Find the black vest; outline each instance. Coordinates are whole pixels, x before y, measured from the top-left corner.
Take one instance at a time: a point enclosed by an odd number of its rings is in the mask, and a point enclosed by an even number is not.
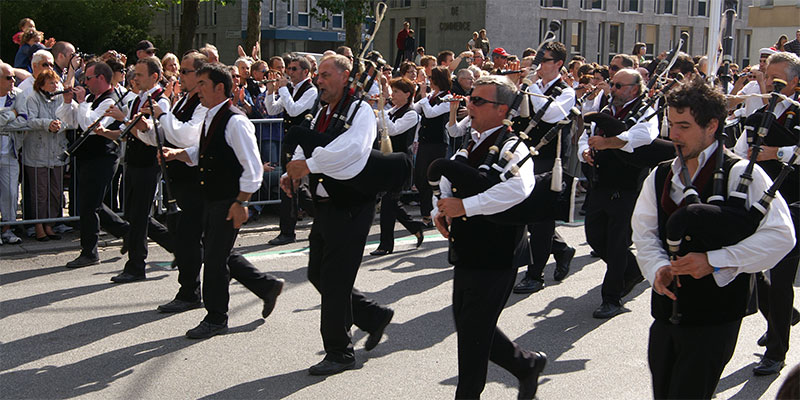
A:
[[[767,135],[764,141],[764,145],[773,147],[792,146],[797,144],[798,140],[795,133],[794,127],[800,125],[800,117],[793,115],[791,119],[787,118],[790,113],[796,113],[798,112],[790,107],[778,118],[774,119],[770,127]],[[783,196],[788,205],[800,200],[800,172],[796,166],[789,174],[783,182],[779,189],[780,194]],[[778,176],[783,166],[782,162],[778,160],[766,160],[757,162],[773,181]],[[764,106],[747,118],[745,124],[754,128],[751,134],[758,130],[767,106]],[[747,139],[749,147],[753,145],[753,136],[748,135]]]
[[[239,195],[239,180],[243,172],[243,168],[239,162],[234,151],[227,143],[225,139],[225,132],[228,122],[234,114],[245,115],[227,101],[217,112],[209,126],[204,125],[200,141],[199,156],[199,175],[201,190],[205,199],[210,201],[232,199]]]
[[[75,152],[75,157],[85,160],[94,159],[107,156],[117,156],[118,146],[114,141],[99,135],[91,134]],[[86,101],[91,101],[91,109],[95,111],[103,101],[111,97],[113,90],[111,88],[96,98],[91,94]],[[111,130],[119,129],[121,123],[118,121],[113,121],[107,128]]]
[[[539,150],[539,155],[533,157],[535,173],[537,174],[547,172],[552,170],[556,158],[557,144],[558,138],[556,137]],[[544,136],[555,124],[548,123],[540,120],[536,126],[528,135],[530,138],[528,142],[528,146],[536,146]],[[531,116],[527,117],[522,117],[518,116],[513,119],[512,129],[517,132],[521,132],[526,129],[531,120]],[[566,158],[567,143],[571,130],[571,123],[563,125],[560,134],[562,137],[562,150],[561,158]],[[560,79],[558,79],[543,93],[546,97],[551,95],[554,87],[560,87],[562,90],[568,88],[567,84]],[[528,96],[529,106],[531,114],[536,114]]]
[[[688,275],[680,276],[681,287],[677,288],[675,293],[678,298],[678,308],[681,315],[680,325],[707,325],[734,321],[742,318],[748,314],[748,306],[750,299],[752,274],[740,274],[734,280],[724,287],[718,287],[711,273],[700,279],[695,279]],[[666,223],[669,217],[660,204],[662,194],[666,187],[671,184],[667,179],[672,160],[661,163],[657,168],[655,179],[656,198],[659,202],[658,206],[659,236],[666,249]],[[673,301],[667,297],[653,292],[651,300],[651,314],[657,320],[668,322],[672,313]],[[713,191],[713,185],[710,180],[704,187],[697,189],[703,202],[707,202]],[[725,173],[726,188],[730,169],[739,160],[725,155],[723,166]]]
[[[294,117],[289,116],[288,112],[284,112],[284,122],[283,120],[284,136],[292,126],[298,125],[304,121],[307,114],[315,112],[313,106],[308,109],[301,112],[301,113]],[[310,80],[306,80],[295,93],[292,97],[295,102],[299,101],[303,94],[307,91],[313,86]]]
[[[175,160],[166,163],[167,171],[171,183],[195,184],[199,181],[198,166],[191,167],[181,161]],[[184,123],[190,121],[197,106],[200,105],[199,96],[195,94],[190,97],[184,96],[173,108],[172,113],[176,119]],[[165,137],[165,146],[175,148],[180,147],[170,143]]]
[[[608,149],[606,150],[597,151],[594,158],[596,167],[595,172],[597,175],[597,188],[603,188],[613,190],[619,190],[638,191],[648,171],[644,168],[637,168],[624,162],[612,152],[623,150]],[[622,115],[618,119],[624,118],[627,113],[627,108],[635,103],[631,103],[626,107],[618,111],[616,115]],[[606,107],[600,112],[611,114],[611,107]]]
[[[449,119],[449,113],[445,113],[439,116],[431,118],[427,118],[422,112],[419,133],[419,144],[446,144],[445,133],[445,127]],[[442,92],[430,100],[431,107],[440,103],[440,99],[450,92]]]
[[[417,126],[416,124],[401,134],[389,137],[392,144],[393,152],[399,152],[408,153],[411,142],[413,139]],[[410,109],[410,104],[407,104],[400,108],[393,113],[388,114],[390,121],[395,122],[406,114]]]
[[[321,200],[317,195],[317,189],[319,184],[323,184],[324,189],[328,193],[330,200],[338,206],[343,207],[375,201],[375,196],[369,196],[356,190],[340,181],[323,174],[315,173],[309,174],[309,184],[311,193],[314,200]],[[317,114],[317,122],[319,122],[320,117],[324,116],[327,110],[330,105],[325,105]],[[342,134],[344,130],[337,132],[331,132],[334,138]],[[352,111],[359,112],[361,105],[360,105]],[[349,129],[358,129],[355,125]],[[352,102],[348,107],[352,106]]]
[[[125,160],[128,166],[142,168],[148,168],[157,166],[157,147],[149,145],[132,135],[127,140],[125,155]],[[135,114],[143,105],[138,95],[131,104],[131,115]],[[162,97],[163,89],[158,88],[153,94],[153,101],[155,102]]]
[[[515,253],[525,246],[526,242],[524,234],[526,226],[513,226],[501,225],[490,222],[485,216],[478,215],[470,217],[460,217],[453,219],[449,239],[449,262],[458,268],[503,269],[516,268]],[[497,135],[504,135],[508,138],[510,134],[507,129],[500,128],[488,138],[472,149],[468,161],[471,166],[477,168],[485,159],[488,153],[488,149],[497,142]],[[457,188],[453,188],[454,195],[458,195]]]

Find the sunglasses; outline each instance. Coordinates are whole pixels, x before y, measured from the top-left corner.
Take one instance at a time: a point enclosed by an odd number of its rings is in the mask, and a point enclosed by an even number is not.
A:
[[[182,69],[179,70],[181,74],[187,74],[196,72],[196,70]]]
[[[623,87],[628,86],[632,86],[636,84],[625,84],[615,83],[611,83],[610,86],[616,88],[616,89],[620,89]]]
[[[85,81],[88,82],[92,79],[96,78],[98,76],[96,75],[88,75],[85,77]]]
[[[542,64],[550,61],[555,61],[555,59],[553,58],[542,58],[541,62]]]
[[[302,70],[302,68],[298,67],[287,67],[286,70],[291,71],[297,71]]]
[[[481,106],[487,103],[495,104],[498,105],[502,105],[503,103],[486,99],[478,96],[469,96],[470,103],[474,104],[476,106]]]
[[[54,66],[54,64],[48,62],[45,62],[41,63],[41,66],[45,68],[53,68]]]
[[[609,70],[614,71],[615,71],[615,72],[620,70],[620,67],[616,65],[611,65],[609,68]]]
[[[9,81],[11,81],[15,78],[12,76],[3,76],[5,77],[1,77]]]

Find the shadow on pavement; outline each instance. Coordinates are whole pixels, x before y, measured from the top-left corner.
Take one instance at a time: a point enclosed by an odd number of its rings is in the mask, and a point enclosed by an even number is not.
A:
[[[117,380],[133,373],[133,368],[147,361],[181,350],[199,342],[180,336],[143,343],[97,355],[62,367],[51,366],[10,372],[0,375],[0,390],[5,398],[71,398],[103,390]],[[228,332],[251,332],[264,322],[263,320],[257,320],[246,325],[233,328]],[[143,313],[133,313],[128,321],[141,321]],[[148,311],[149,315],[166,315]],[[104,335],[112,334],[104,331]]]
[[[267,398],[284,398],[310,386],[324,381],[325,377],[311,376],[306,369],[264,378],[253,381],[240,384],[210,395],[200,398],[203,399],[244,399]]]
[[[737,386],[744,383],[741,389],[728,399],[754,399],[762,397],[772,383],[778,378],[778,374],[766,376],[754,376],[752,369],[756,366],[755,362],[745,366],[727,376],[721,378],[718,384],[715,392],[718,393]]]

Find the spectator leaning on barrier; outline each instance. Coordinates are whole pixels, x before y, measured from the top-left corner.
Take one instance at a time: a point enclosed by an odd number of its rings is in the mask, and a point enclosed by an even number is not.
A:
[[[23,141],[23,134],[19,132],[10,133],[6,130],[23,129],[27,122],[27,116],[24,110],[24,104],[20,104],[21,89],[14,87],[14,72],[10,64],[0,63],[0,220],[7,222],[16,220],[16,216],[18,201],[18,191],[19,165],[18,158]],[[10,230],[10,226],[3,226],[0,236],[0,243],[18,244],[22,241]]]
[[[60,217],[63,197],[63,169],[65,162],[60,160],[59,156],[67,147],[67,140],[60,120],[57,119],[56,110],[63,102],[63,95],[52,96],[51,93],[56,92],[60,80],[54,71],[47,69],[40,73],[34,82],[33,91],[26,99],[26,108],[28,115],[28,126],[31,130],[25,135],[22,156],[25,178],[33,199],[31,203],[33,210],[31,216],[35,219]],[[43,224],[39,223],[34,226],[37,241],[57,240],[62,238],[52,230],[52,224]]]

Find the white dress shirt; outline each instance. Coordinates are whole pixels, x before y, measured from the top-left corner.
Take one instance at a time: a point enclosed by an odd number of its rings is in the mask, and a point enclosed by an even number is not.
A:
[[[712,274],[719,287],[727,285],[740,273],[754,273],[771,268],[793,248],[795,242],[794,229],[787,205],[782,197],[778,194],[760,223],[755,233],[736,244],[719,249],[706,252],[709,264],[720,269]],[[668,255],[659,236],[658,227],[658,210],[660,199],[657,198],[655,188],[655,170],[653,170],[644,182],[631,219],[633,241],[637,250],[637,260],[644,277],[653,285],[657,269],[670,264]],[[746,202],[748,209],[752,201],[757,201],[772,182],[764,171],[756,165],[753,171],[753,181],[750,185]],[[680,163],[676,158],[672,164],[673,177],[671,181],[669,196],[677,205],[682,201],[684,186],[679,177]],[[734,191],[739,181],[739,177],[746,167],[747,161],[741,160],[730,169],[727,185],[728,193]],[[716,149],[717,145],[715,141],[698,156],[699,165],[691,179],[694,180],[703,166]]]
[[[618,150],[620,150],[631,153],[637,148],[649,144],[659,136],[658,122],[657,118],[650,118],[650,120],[643,122],[644,119],[655,111],[650,107],[637,122],[635,125],[628,130],[621,133],[615,137],[626,142],[624,146]],[[578,148],[578,157],[581,162],[587,162],[583,157],[583,152],[589,149],[588,139],[589,135],[586,131],[579,137]],[[596,128],[596,123],[591,123],[591,132],[593,135]],[[615,107],[611,106],[612,113],[616,113]],[[626,106],[635,100],[635,98],[624,105]]]
[[[280,96],[276,99],[276,93],[265,95],[265,104],[267,111],[270,115],[276,115],[285,110],[290,117],[296,117],[301,113],[313,107],[318,94],[317,88],[313,85],[296,101],[294,101],[294,95],[306,81],[310,81],[310,77],[293,86],[291,93],[286,86],[281,87],[277,92]]]
[[[765,105],[762,98],[758,97],[749,97],[744,100],[745,107],[744,116],[746,117],[750,115]],[[747,83],[736,95],[762,94],[760,86],[756,80],[754,80]]]
[[[138,135],[139,140],[150,146],[157,147],[158,145],[155,136],[155,131],[153,125],[146,131],[141,131]],[[147,97],[151,95],[161,87],[157,85],[152,88],[138,94],[139,103],[137,112],[147,105]],[[156,102],[162,110],[170,110],[171,106],[170,102],[166,97],[160,96]],[[134,115],[132,112],[133,102],[135,99],[128,104],[128,118],[132,119]],[[160,131],[163,139],[164,132]],[[124,125],[121,129],[125,129]]]
[[[104,99],[93,111],[91,108],[93,102],[87,101],[79,104],[74,99],[69,103],[62,104],[56,111],[57,118],[72,128],[80,129],[85,131],[90,125],[103,116],[103,115],[108,108],[116,103],[111,97]],[[114,122],[114,119],[110,117],[103,117],[101,121],[100,125],[106,128]],[[94,132],[88,132],[88,134],[94,135]]]
[[[574,105],[575,101],[575,93],[574,89],[570,87],[565,87],[562,92],[561,95],[557,96],[542,116],[542,121],[548,123],[553,124],[565,118],[570,110]],[[557,81],[561,78],[559,76],[544,84],[541,79],[529,86],[528,91],[542,95]],[[548,99],[536,96],[528,96],[534,108],[530,112],[531,117],[547,103]]]
[[[254,193],[260,188],[263,177],[263,167],[256,141],[254,125],[245,115],[235,114],[229,120],[224,130],[226,143],[232,148],[243,170],[242,174],[239,180],[239,191],[247,193]],[[191,161],[186,165],[193,166],[199,164],[199,143],[195,143],[193,146],[185,149]],[[204,121],[206,128],[210,127],[213,119],[222,106],[230,100],[227,99],[207,111]]]
[[[467,217],[478,215],[490,215],[499,213],[509,209],[527,198],[535,186],[534,165],[533,159],[528,159],[520,168],[518,175],[494,185],[482,193],[462,199],[463,204]],[[482,133],[472,130],[471,135],[474,142],[473,149],[498,129],[505,129],[505,125],[489,129]],[[504,168],[502,174],[507,171],[529,152],[524,144],[517,147],[511,160]],[[452,197],[451,182],[443,175],[439,185],[442,198]],[[511,140],[504,144],[499,154],[503,154],[511,148],[516,141]],[[434,219],[438,214],[437,199],[434,195],[431,215]]]
[[[581,110],[584,115],[590,112],[600,112],[600,106],[603,96],[606,96],[606,93],[602,90],[592,99],[585,99],[581,106]]]
[[[370,105],[366,102],[361,102],[360,107],[356,110],[357,101],[350,105],[348,116],[352,113],[357,112],[350,127],[325,146],[314,149],[310,158],[306,158],[301,146],[297,146],[292,160],[305,160],[310,172],[322,174],[338,180],[347,180],[353,178],[362,171],[367,162],[374,142],[376,138],[377,126],[375,115]],[[323,197],[329,197],[323,183],[317,186],[317,195]],[[317,115],[312,122],[312,126],[316,126],[321,113],[326,110],[332,112],[331,106],[318,111]]]
[[[747,142],[747,131],[743,131],[737,141],[734,147],[734,152],[738,155],[744,158],[747,158],[747,153],[750,146]],[[777,120],[791,104],[788,100],[784,100],[776,104],[774,112],[775,118]],[[779,160],[787,163],[789,162],[796,146],[783,146],[778,149],[783,152],[783,156]],[[793,164],[797,165],[800,164],[800,157],[798,157]],[[758,129],[757,127],[753,129]]]
[[[446,125],[446,129],[450,137],[460,137],[466,135],[470,129],[471,125],[471,116],[467,116],[460,121],[458,121],[454,124],[450,125],[449,120]]]
[[[412,105],[412,107],[416,112],[420,114],[426,118],[434,118],[446,113],[449,113],[449,109],[450,107],[449,102],[441,102],[433,107],[430,103],[431,100],[444,91],[440,91],[434,94],[424,97]]]
[[[389,136],[395,136],[405,132],[413,127],[417,127],[420,120],[419,115],[413,109],[409,109],[404,115],[395,121],[391,121],[389,114],[395,114],[400,107],[393,107],[392,109],[386,112],[385,118],[381,118],[380,113],[377,118],[377,124],[379,129],[384,127],[383,121],[385,120],[385,123]]]
[[[163,115],[158,119],[160,132],[167,141],[179,148],[186,148],[194,146],[198,144],[201,136],[202,125],[209,110],[200,104],[194,109],[191,119],[186,122],[182,122],[175,116],[174,112],[184,105],[192,95],[187,95],[177,103],[174,110],[167,109]],[[155,133],[153,127],[146,132],[139,133],[140,138],[147,137],[143,141],[147,142],[155,140]]]

